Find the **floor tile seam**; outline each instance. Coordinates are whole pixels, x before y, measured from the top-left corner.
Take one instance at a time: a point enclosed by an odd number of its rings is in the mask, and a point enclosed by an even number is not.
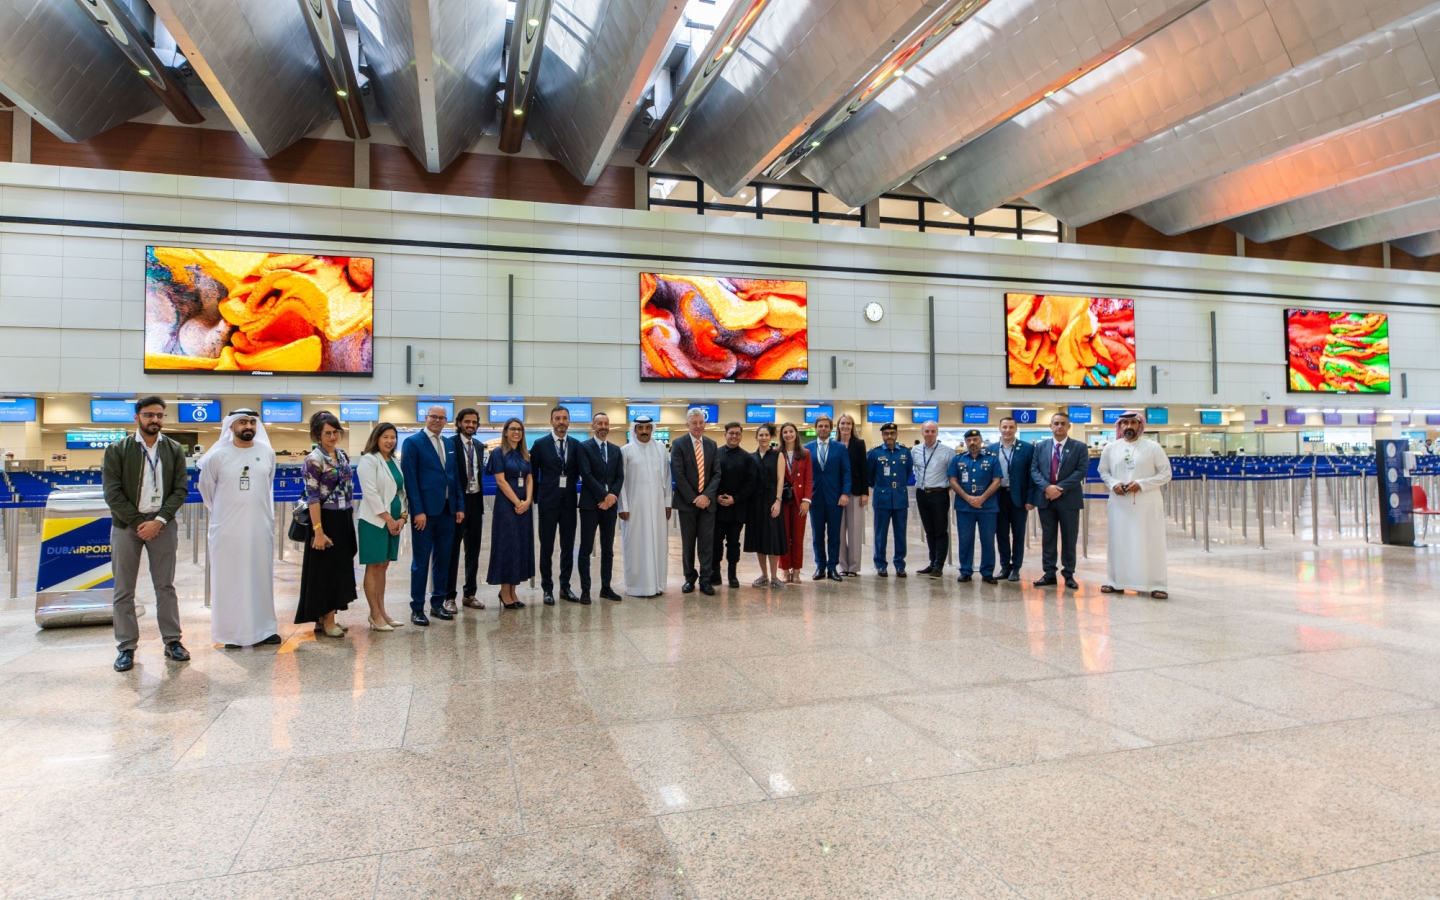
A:
[[[275,776],[263,802],[259,806],[251,820],[244,837],[237,845],[231,861],[224,874],[229,874],[237,865],[245,847],[253,835],[254,829],[266,811],[286,773],[294,765],[293,761],[287,761],[282,765],[278,767]]]
[[[1176,684],[1196,690],[1200,690],[1212,695],[1247,707],[1253,710],[1291,720],[1297,726],[1320,724],[1310,720],[1302,719],[1277,710],[1271,709],[1238,697],[1234,697],[1211,688],[1198,686],[1166,674],[1159,670],[1149,670],[1154,674]],[[1264,729],[1261,733],[1280,729]]]
[[[751,688],[768,699],[771,704],[779,704],[777,697],[747,676],[733,663],[731,658],[719,658],[718,662]],[[760,708],[777,708],[774,706]]]
[[[971,771],[986,767],[968,753],[964,753],[946,745],[937,733],[926,727],[910,722],[867,698],[866,703],[871,706],[878,712],[899,725],[916,733],[927,743],[948,757],[962,760],[969,766]],[[897,778],[886,784],[915,780],[908,778]]]
[[[884,791],[904,809],[923,822],[952,846],[954,850],[978,868],[988,873],[998,882],[1010,890],[1015,897],[1027,900],[1043,900],[1043,898],[1033,898],[1005,878],[986,861],[976,855],[953,835],[949,833],[938,823],[934,821],[921,810],[914,807],[892,789],[895,783],[880,785],[880,790]],[[949,775],[937,777],[955,777]]]
[[[1282,654],[1236,659],[1218,660],[1170,666],[1148,670],[1174,681],[1181,680],[1165,674],[1164,668],[1186,668],[1202,665],[1253,660],[1271,660],[1302,672],[1367,690],[1392,694],[1420,702],[1425,706],[1408,712],[1418,712],[1440,706],[1440,702],[1425,696],[1391,688],[1378,686],[1357,680],[1346,676],[1323,672],[1286,662],[1287,659],[1304,655],[1304,651],[1299,654]],[[1368,715],[1348,716],[1337,719],[1315,720],[1300,720],[1305,724],[1326,724],[1330,722],[1372,718],[1391,713],[1377,713]]]
[[[1389,687],[1384,687],[1364,681],[1352,676],[1335,674],[1327,672],[1319,672],[1291,661],[1304,658],[1308,653],[1260,657],[1261,658],[1272,659],[1285,665],[1305,671],[1323,675],[1369,690],[1386,691],[1426,703],[1431,706],[1440,705],[1440,702],[1430,697]],[[1361,648],[1338,648],[1343,649],[1363,649]],[[1335,652],[1333,651],[1311,651],[1315,652]]]
[[[679,849],[663,827],[661,816],[652,816],[652,824],[654,828],[664,842],[677,869],[676,874],[682,881],[690,893],[692,900],[704,900],[704,895],[685,870],[685,865]]]
[[[517,819],[521,834],[529,833],[526,825],[523,801],[521,795],[516,763],[516,757],[511,739],[507,735],[505,742],[511,784],[515,796]]]
[[[1225,900],[1225,898],[1240,898],[1257,891],[1306,883],[1354,872],[1361,872],[1368,869],[1431,857],[1440,857],[1440,851],[1426,851],[1418,853],[1351,867],[1305,876],[1288,881],[1280,882],[1216,896],[1213,900]]]
[[[731,742],[727,740],[711,723],[711,715],[698,717],[701,724],[716,742],[720,745],[727,755],[747,776],[762,792],[765,801],[777,799],[765,781],[761,781],[745,762],[743,756]],[[752,802],[765,802],[763,801],[748,801]]]
[[[225,872],[218,875],[204,875],[193,878],[185,878],[169,881],[139,884],[113,891],[103,891],[98,894],[92,891],[82,891],[78,893],[54,895],[48,895],[47,900],[67,900],[67,898],[83,898],[108,897],[113,894],[123,896],[129,892],[167,888],[179,885],[195,884],[221,879],[301,870],[319,864],[337,863],[374,857],[377,861],[377,866],[382,853],[365,853],[317,860],[296,864]]]

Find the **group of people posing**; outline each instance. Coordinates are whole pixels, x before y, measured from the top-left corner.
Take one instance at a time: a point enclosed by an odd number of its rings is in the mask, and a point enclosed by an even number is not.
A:
[[[344,427],[332,412],[320,410],[309,421],[314,448],[303,462],[304,495],[290,533],[305,539],[296,624],[313,623],[316,636],[343,637],[334,615],[356,599],[355,558],[365,567],[363,582],[371,629],[387,632],[404,625],[385,611],[386,576],[407,526],[411,533],[410,623],[453,619],[462,607],[485,609],[477,584],[484,515],[483,475],[495,477],[487,580],[504,610],[522,608],[515,587],[536,574],[533,509],[537,507],[543,603],[556,604],[555,549],[559,541],[558,597],[572,603],[592,604],[591,556],[599,549],[599,599],[622,600],[612,586],[615,532],[622,531],[625,593],[642,598],[663,593],[668,579],[668,519],[679,516],[685,593],[738,587],[741,553],[755,553],[761,572],[752,587],[777,589],[800,581],[805,525],[809,518],[816,581],[859,575],[865,507],[874,509],[874,563],[878,575],[906,577],[906,530],[912,474],[929,560],[917,574],[941,577],[949,555],[948,504],[953,503],[959,535],[959,581],[973,579],[975,535],[980,535],[982,581],[1019,580],[1028,510],[1039,510],[1044,574],[1034,584],[1074,587],[1075,549],[1089,451],[1069,437],[1069,417],[1057,412],[1051,423],[1052,438],[1033,445],[1017,439],[1014,419],[1000,420],[1001,440],[986,446],[978,430],[967,431],[963,453],[938,442],[938,425],[927,423],[916,447],[901,448],[893,422],[881,427],[882,444],[868,451],[849,414],[815,421],[816,439],[802,445],[796,425],[759,425],[749,451],[739,422],[725,425],[723,445],[706,437],[703,411],[688,411],[685,432],[665,451],[648,416],[636,419],[626,445],[610,444],[608,415],[594,415],[587,440],[570,435],[569,409],[557,405],[550,413],[550,432],[527,444],[524,422],[510,418],[493,450],[474,438],[481,420],[476,409],[461,409],[447,438],[445,407],[430,408],[423,429],[403,440],[392,423],[376,424],[355,467],[339,445]],[[213,640],[230,648],[280,642],[273,598],[275,454],[255,411],[241,408],[226,416],[219,441],[199,460],[199,489],[207,508]],[[161,434],[167,405],[157,396],[136,401],[136,433],[106,449],[103,471],[105,497],[111,510],[118,672],[131,669],[138,638],[134,592],[142,549],[148,553],[166,659],[185,661],[173,578],[178,531],[174,518],[189,492],[181,445]],[[1115,499],[1129,499],[1132,515],[1111,506],[1111,582],[1101,590],[1143,590],[1164,596],[1163,510],[1153,489],[1169,481],[1169,463],[1154,442],[1138,443],[1144,420],[1132,414],[1116,430],[1125,450],[1101,458],[1101,474]],[[1144,551],[1117,570],[1115,538],[1144,547],[1159,515],[1159,562]],[[580,594],[571,591],[572,563],[578,559]]]

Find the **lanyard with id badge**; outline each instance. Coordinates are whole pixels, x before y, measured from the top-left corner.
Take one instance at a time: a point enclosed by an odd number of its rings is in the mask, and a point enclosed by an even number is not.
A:
[[[162,502],[160,482],[161,467],[159,453],[157,444],[153,457],[149,448],[143,448],[146,462],[152,476],[152,488],[150,500],[154,504],[158,505]]]
[[[239,490],[244,491],[248,491],[250,488],[249,465],[243,467],[242,472],[239,478]]]

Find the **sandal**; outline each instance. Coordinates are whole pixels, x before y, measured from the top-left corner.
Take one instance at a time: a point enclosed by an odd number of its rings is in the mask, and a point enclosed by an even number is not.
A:
[[[1160,600],[1168,599],[1168,593],[1165,591],[1152,591],[1150,594],[1151,598],[1156,599],[1162,599]]]
[[[1102,585],[1100,589],[1101,593],[1109,594],[1116,593],[1124,593],[1123,590],[1118,589],[1108,585]]]
[[[761,576],[752,582],[751,586],[755,588],[764,588],[769,586],[771,582],[767,577]]]

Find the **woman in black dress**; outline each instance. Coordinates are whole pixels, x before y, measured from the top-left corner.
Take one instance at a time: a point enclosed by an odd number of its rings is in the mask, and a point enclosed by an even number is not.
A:
[[[532,578],[535,570],[532,515],[531,510],[534,482],[523,424],[519,419],[511,418],[505,422],[499,447],[492,451],[486,465],[486,471],[495,476],[497,492],[492,514],[492,537],[486,583],[500,586],[499,599],[505,609],[518,609],[526,605],[515,596],[515,585]]]
[[[783,505],[784,459],[777,446],[773,443],[774,431],[773,425],[766,423],[756,429],[757,450],[752,454],[759,466],[760,482],[753,494],[745,529],[744,551],[757,553],[762,575],[751,585],[758,588],[770,587],[783,588],[784,582],[779,576],[779,557],[788,550],[784,519],[781,514]]]
[[[357,547],[353,513],[353,475],[347,454],[337,446],[344,433],[338,418],[330,411],[320,410],[310,418],[310,435],[317,445],[303,462],[304,502],[308,505],[313,536],[304,548],[296,624],[313,623],[316,636],[342,637],[347,630],[335,623],[335,611],[346,609],[357,596],[354,568]]]

